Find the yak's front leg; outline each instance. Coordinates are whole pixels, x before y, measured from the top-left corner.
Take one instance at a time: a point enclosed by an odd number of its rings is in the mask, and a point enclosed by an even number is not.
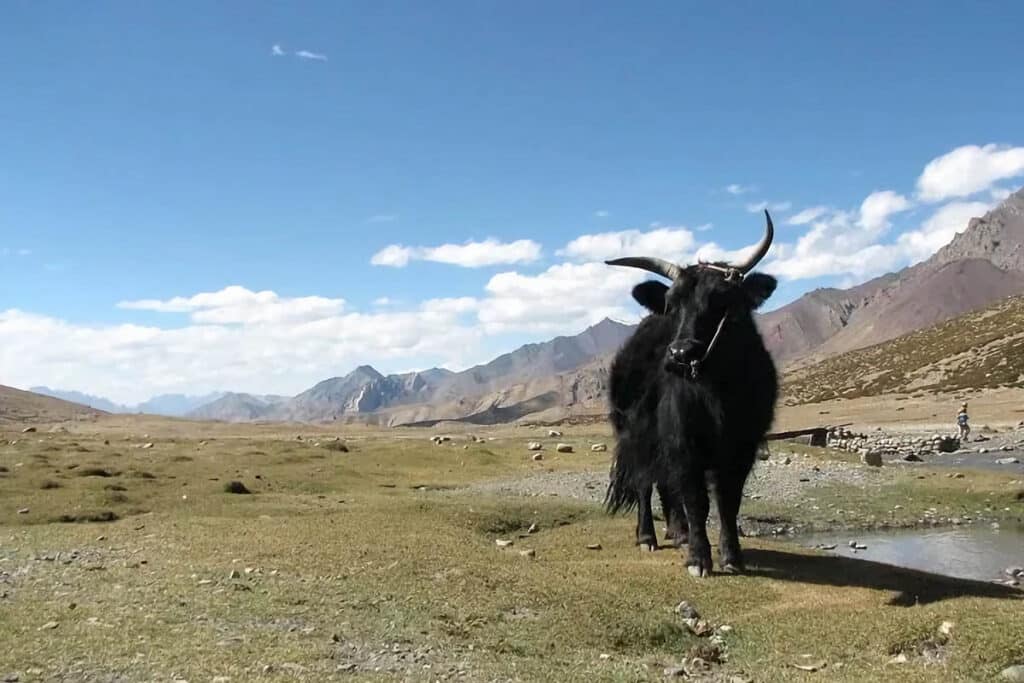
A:
[[[723,572],[730,573],[741,573],[745,568],[739,538],[737,519],[742,499],[743,489],[748,472],[721,472],[716,479],[715,493],[721,528],[719,541],[720,565]]]
[[[710,576],[712,568],[712,559],[710,543],[707,535],[706,524],[709,511],[709,501],[703,470],[695,469],[685,472],[681,488],[686,518],[689,530],[689,547],[686,563],[690,574],[697,577]]]
[[[636,533],[637,543],[642,551],[657,551],[658,545],[651,506],[652,492],[652,485],[647,485],[640,488],[637,503],[637,524]]]

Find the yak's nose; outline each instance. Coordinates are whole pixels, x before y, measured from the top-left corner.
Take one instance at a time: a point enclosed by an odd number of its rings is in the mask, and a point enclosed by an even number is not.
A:
[[[704,347],[702,343],[697,340],[688,339],[677,341],[670,345],[667,352],[668,358],[671,361],[678,364],[686,364],[693,360],[699,360],[703,352]]]

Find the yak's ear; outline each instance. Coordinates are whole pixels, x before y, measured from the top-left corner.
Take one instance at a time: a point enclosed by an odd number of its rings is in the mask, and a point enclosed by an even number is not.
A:
[[[751,308],[756,310],[772,295],[777,286],[777,280],[772,276],[760,273],[752,273],[744,278],[742,287],[750,302]]]
[[[632,296],[639,304],[653,313],[661,315],[665,312],[665,297],[669,287],[660,281],[651,281],[646,281],[635,286],[632,291]]]

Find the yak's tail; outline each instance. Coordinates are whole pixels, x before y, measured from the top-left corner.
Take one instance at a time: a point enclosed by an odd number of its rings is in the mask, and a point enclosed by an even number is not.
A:
[[[611,466],[609,485],[605,495],[604,504],[606,511],[611,514],[634,509],[638,503],[636,483],[637,474],[635,454],[630,446],[628,439],[620,438],[616,444],[613,461]]]

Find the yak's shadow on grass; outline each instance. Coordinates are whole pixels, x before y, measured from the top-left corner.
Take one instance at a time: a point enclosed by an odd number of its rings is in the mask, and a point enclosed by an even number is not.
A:
[[[896,592],[889,605],[908,607],[917,604],[927,604],[957,597],[975,597],[1017,600],[1024,600],[1024,591],[1008,586],[980,581],[962,579],[898,567],[873,561],[832,555],[809,555],[769,549],[749,548],[744,550],[748,575],[763,577],[778,580],[837,587],[855,587]]]

